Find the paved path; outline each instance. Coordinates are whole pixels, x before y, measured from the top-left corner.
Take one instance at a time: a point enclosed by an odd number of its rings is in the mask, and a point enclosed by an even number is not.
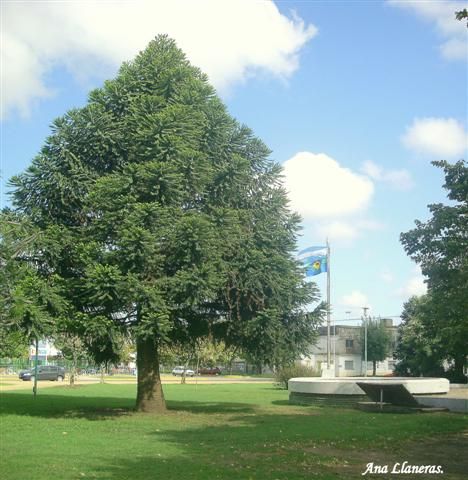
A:
[[[453,398],[468,399],[468,387],[466,388],[459,388],[450,390],[447,394],[431,394],[423,395],[424,397],[443,398]]]

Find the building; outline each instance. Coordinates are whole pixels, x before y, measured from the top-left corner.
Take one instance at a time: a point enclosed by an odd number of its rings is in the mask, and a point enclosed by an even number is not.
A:
[[[43,339],[44,340],[39,340],[38,345],[38,361],[46,365],[51,356],[54,358],[60,355],[62,353],[56,349],[51,340]],[[29,356],[30,360],[35,360],[36,350],[35,345],[31,345],[29,349]]]
[[[335,368],[334,369],[335,376],[343,377],[364,375],[365,371],[365,363],[362,357],[361,334],[362,326],[351,326],[338,325],[330,327],[331,339],[331,361]],[[319,337],[317,343],[312,347],[309,355],[302,357],[300,363],[311,367],[319,371],[326,366],[327,360],[327,327],[319,327]],[[387,358],[381,362],[377,362],[376,371],[376,375],[391,375],[394,370],[393,352],[395,348],[397,337],[397,328],[391,319],[381,319],[391,336],[392,340],[391,352]],[[367,374],[372,375],[373,367],[372,362],[368,361]]]

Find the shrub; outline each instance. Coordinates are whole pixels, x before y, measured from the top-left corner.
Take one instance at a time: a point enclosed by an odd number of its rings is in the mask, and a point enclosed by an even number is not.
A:
[[[291,365],[293,366],[282,367],[276,371],[275,378],[278,383],[281,387],[288,388],[288,381],[290,378],[303,377],[316,377],[320,376],[320,372],[312,367],[303,365]]]

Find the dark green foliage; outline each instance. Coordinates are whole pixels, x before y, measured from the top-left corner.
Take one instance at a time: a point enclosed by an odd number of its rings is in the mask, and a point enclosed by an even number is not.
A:
[[[468,11],[466,8],[459,11],[455,12],[456,19],[460,21],[467,19],[467,29],[468,27]]]
[[[28,353],[29,342],[25,337],[22,332],[9,329],[7,329],[5,325],[0,325],[0,358],[6,358],[15,359],[28,358],[29,351]]]
[[[19,344],[29,344],[37,338],[42,338],[52,333],[54,329],[54,319],[63,314],[66,308],[66,302],[63,296],[63,284],[60,276],[52,272],[44,272],[43,267],[35,253],[35,246],[39,241],[40,233],[33,225],[9,211],[4,211],[0,216],[0,327],[6,340],[15,338],[19,340],[17,336],[20,331],[22,338]]]
[[[431,314],[430,307],[431,302],[428,294],[420,297],[412,297],[409,301],[405,303],[402,315],[402,323],[399,327],[398,341],[395,353],[396,365],[395,370],[399,375],[406,376],[444,376],[443,359],[444,361],[444,345],[440,337],[436,332],[432,332],[428,320]]]
[[[69,112],[54,122],[53,131],[39,154],[25,173],[12,179],[14,208],[26,216],[41,233],[43,241],[34,252],[43,271],[60,276],[68,301],[70,317],[79,318],[80,330],[94,354],[112,355],[115,338],[126,332],[143,341],[151,339],[157,343],[193,343],[194,339],[211,334],[215,340],[223,340],[228,347],[239,347],[263,359],[271,358],[279,341],[285,343],[291,355],[299,353],[314,337],[313,329],[321,312],[305,315],[305,305],[317,299],[317,290],[304,282],[302,270],[293,257],[300,218],[288,211],[286,194],[281,184],[281,168],[268,158],[269,150],[251,131],[231,118],[202,73],[191,65],[172,41],[163,36],[157,38],[131,62],[122,66],[117,77],[91,93],[86,107]]]
[[[304,365],[294,364],[295,365],[285,366],[278,369],[275,374],[275,379],[278,384],[284,388],[288,390],[288,382],[291,378],[306,377],[318,377],[322,374],[317,370],[309,366]]]
[[[367,319],[367,361],[372,361],[373,365],[373,375],[376,376],[376,362],[384,360],[389,354],[391,345],[391,336],[380,319]],[[361,336],[362,358],[365,358],[365,330],[363,325],[361,332]]]
[[[444,358],[453,363],[459,381],[464,379],[463,371],[465,367],[468,350],[468,196],[468,168],[465,161],[461,160],[454,164],[443,162],[432,162],[436,166],[442,168],[445,174],[445,182],[444,187],[448,192],[449,205],[438,204],[428,205],[432,216],[427,222],[416,221],[416,228],[400,235],[406,253],[421,266],[422,272],[427,278],[430,308],[430,314],[424,320],[430,338],[439,338],[445,352]]]

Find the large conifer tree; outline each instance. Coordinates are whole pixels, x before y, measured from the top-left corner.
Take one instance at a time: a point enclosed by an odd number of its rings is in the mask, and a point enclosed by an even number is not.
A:
[[[314,315],[305,314],[304,306],[317,298],[315,288],[304,283],[302,272],[293,256],[300,219],[288,210],[286,194],[281,185],[281,168],[268,158],[270,151],[248,129],[231,118],[202,73],[190,64],[171,39],[163,36],[157,38],[131,62],[123,65],[115,79],[92,91],[85,107],[70,111],[54,122],[52,133],[26,173],[12,179],[14,208],[29,219],[42,233],[35,252],[35,260],[45,275],[54,274],[62,279],[69,304],[73,307],[86,338],[97,349],[108,331],[128,332],[136,339],[138,376],[137,408],[144,411],[163,411],[165,407],[159,372],[158,349],[163,342],[187,342],[208,334],[249,351],[266,361],[279,344],[292,355],[304,350],[313,337]]]

